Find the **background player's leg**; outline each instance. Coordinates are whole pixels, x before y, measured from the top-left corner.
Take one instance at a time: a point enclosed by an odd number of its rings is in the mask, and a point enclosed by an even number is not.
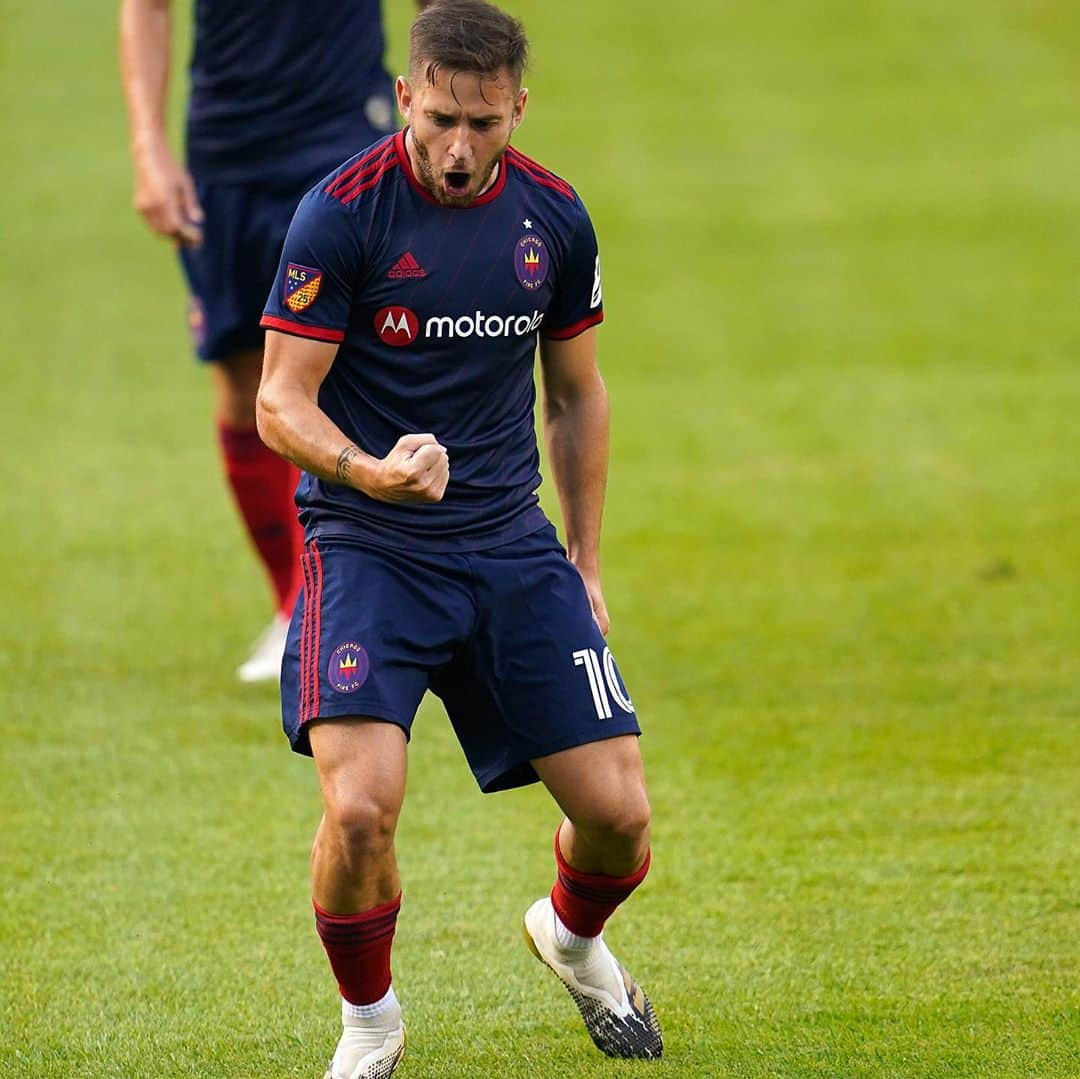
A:
[[[322,792],[324,815],[316,835],[312,856],[313,897],[317,927],[342,996],[343,1033],[330,1067],[331,1079],[353,1075],[362,1061],[392,1068],[405,1049],[400,1007],[391,985],[390,955],[402,890],[394,850],[394,835],[404,795],[406,771],[406,738],[400,726],[375,720],[348,718],[313,723],[308,733]]]
[[[662,1055],[662,1034],[650,1002],[607,948],[601,934],[607,919],[644,879],[650,864],[649,843],[650,812],[637,736],[627,735],[580,746],[531,761],[538,775],[566,815],[555,837],[556,880],[549,897],[535,902],[525,914],[526,937],[534,953],[559,976],[572,994],[595,1045],[610,1056],[655,1058]]]
[[[230,428],[249,430],[255,428],[255,401],[262,372],[262,349],[253,349],[235,353],[227,358],[210,365],[214,387],[216,415],[219,423]]]
[[[298,521],[293,496],[299,474],[294,465],[268,450],[260,440],[255,424],[255,401],[262,369],[262,350],[247,350],[210,365],[215,393],[216,420],[226,476],[242,519],[271,583],[277,615],[254,648],[251,657],[236,672],[243,681],[277,679],[288,619],[301,583],[300,556],[304,537]]]

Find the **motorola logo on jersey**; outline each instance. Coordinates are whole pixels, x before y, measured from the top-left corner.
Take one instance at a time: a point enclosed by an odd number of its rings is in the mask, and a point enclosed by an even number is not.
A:
[[[458,317],[448,316],[432,316],[425,321],[423,335],[425,339],[501,338],[522,337],[535,333],[543,323],[544,313],[534,309],[531,314],[515,316],[488,315],[478,310],[471,314]],[[374,317],[374,328],[378,336],[384,343],[393,347],[403,347],[413,344],[419,335],[420,323],[418,316],[410,309],[399,306],[379,308]]]
[[[487,338],[525,336],[536,332],[544,318],[544,313],[534,309],[531,315],[510,316],[486,315],[478,309],[474,314],[457,317],[442,316],[429,318],[425,325],[425,337],[430,338],[467,338],[472,337]]]
[[[412,344],[415,340],[419,330],[419,320],[416,314],[408,308],[397,306],[390,306],[378,310],[375,315],[374,326],[376,333],[385,344],[395,347],[402,347]]]

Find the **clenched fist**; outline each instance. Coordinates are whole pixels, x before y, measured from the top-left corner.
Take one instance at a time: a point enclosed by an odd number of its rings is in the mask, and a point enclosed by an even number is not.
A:
[[[449,479],[449,464],[447,451],[431,433],[403,435],[387,456],[378,462],[367,494],[379,500],[394,503],[412,503],[437,502],[442,499]]]

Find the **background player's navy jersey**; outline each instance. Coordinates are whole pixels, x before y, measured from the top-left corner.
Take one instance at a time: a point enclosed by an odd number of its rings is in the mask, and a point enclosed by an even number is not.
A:
[[[448,449],[451,479],[441,503],[391,506],[349,488],[304,474],[296,497],[309,538],[346,534],[389,546],[434,550],[479,550],[513,540],[546,524],[535,494],[540,483],[534,421],[533,361],[538,332],[552,338],[570,338],[603,319],[596,239],[588,214],[571,186],[516,151],[507,150],[492,188],[465,209],[440,206],[412,175],[404,131],[352,159],[306,195],[293,219],[262,326],[342,345],[318,395],[320,407],[365,451],[382,458],[405,433],[430,432]]]
[[[379,0],[195,0],[194,48],[190,68],[191,88],[187,124],[188,163],[197,175],[226,182],[269,181],[311,183],[311,177],[360,149],[376,132],[390,130],[394,121],[391,81],[382,64],[384,41]]]

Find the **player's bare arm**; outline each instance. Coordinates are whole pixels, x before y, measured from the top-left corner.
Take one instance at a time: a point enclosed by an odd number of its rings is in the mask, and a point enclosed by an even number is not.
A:
[[[338,345],[271,331],[267,332],[262,379],[256,403],[256,416],[259,433],[265,444],[303,469],[329,481],[351,486],[372,498],[391,503],[437,502],[442,499],[450,475],[447,451],[431,433],[404,434],[385,458],[378,458],[364,451],[345,435],[318,405],[318,391],[337,355]]]
[[[171,47],[171,13],[169,0],[123,0],[120,9],[120,48],[123,86],[127,103],[131,150],[135,173],[134,205],[152,230],[185,245],[197,245],[201,242],[203,214],[190,173],[177,161],[169,146],[166,127],[166,109]]]
[[[542,395],[544,430],[550,464],[563,513],[568,555],[583,577],[598,625],[604,634],[609,630],[609,619],[601,590],[599,548],[609,449],[609,407],[606,389],[597,366],[596,326],[569,340],[541,339]]]

